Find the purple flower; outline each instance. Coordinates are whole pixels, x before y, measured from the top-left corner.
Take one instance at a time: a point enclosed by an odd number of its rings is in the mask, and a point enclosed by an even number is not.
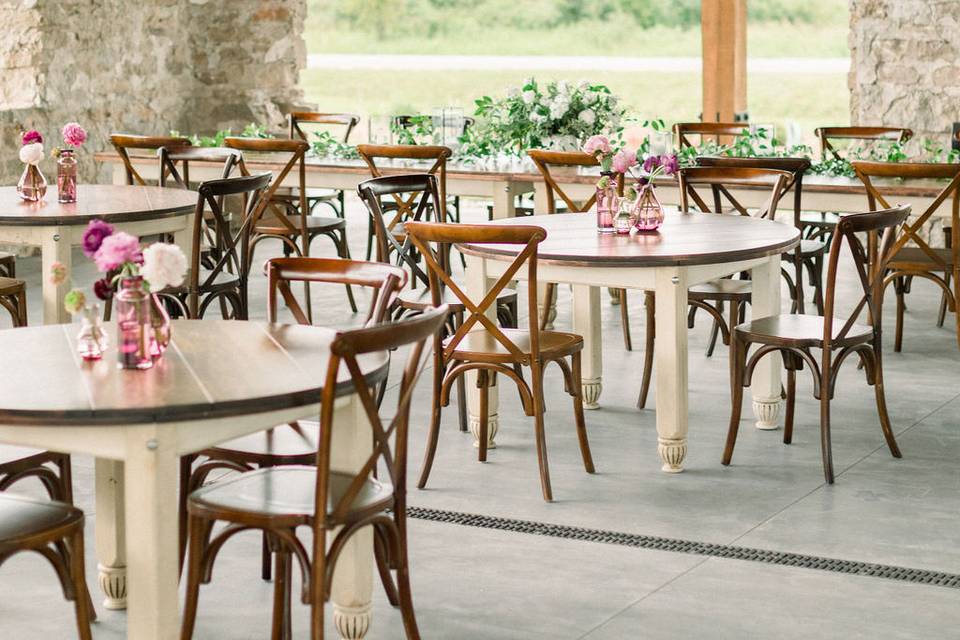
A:
[[[22,135],[21,141],[22,145],[37,143],[42,143],[43,139],[40,133],[36,130],[32,129],[25,132]]]
[[[673,175],[678,171],[679,167],[678,159],[676,155],[664,155],[660,157],[660,164],[663,168],[665,175]]]
[[[644,172],[648,173],[652,172],[660,166],[660,157],[653,155],[651,155],[644,160],[643,167]]]
[[[65,144],[74,147],[79,147],[87,140],[87,133],[82,126],[75,122],[72,122],[65,125],[62,130],[63,139]]]
[[[98,299],[105,301],[112,298],[114,292],[110,277],[109,276],[98,280],[93,283],[93,289],[94,293]]]
[[[84,254],[89,258],[93,258],[105,238],[113,234],[114,230],[113,226],[99,219],[92,219],[82,237],[82,246]]]
[[[100,272],[107,272],[121,267],[126,263],[142,264],[143,258],[138,238],[125,232],[119,232],[105,237],[93,258]]]

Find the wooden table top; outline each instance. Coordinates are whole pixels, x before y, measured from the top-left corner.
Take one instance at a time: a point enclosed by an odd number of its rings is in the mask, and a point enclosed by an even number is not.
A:
[[[0,425],[104,425],[198,420],[299,407],[319,403],[329,357],[329,345],[337,332],[320,327],[217,320],[178,320],[173,322],[173,341],[161,360],[146,371],[118,369],[114,323],[108,323],[111,342],[101,361],[85,362],[76,354],[77,325],[56,325],[0,330],[0,352],[3,356],[3,381],[0,385]],[[389,355],[375,352],[359,358],[361,368],[371,384],[384,378]],[[342,367],[339,394],[348,395],[353,389],[346,367]]]
[[[43,201],[33,203],[24,201],[17,195],[15,187],[0,187],[0,225],[46,226],[85,225],[93,218],[100,218],[112,223],[147,220],[186,215],[194,211],[198,197],[196,192],[177,188],[163,188],[151,186],[103,185],[80,184],[76,203],[64,204],[58,202],[56,185],[50,185]]]
[[[780,254],[794,247],[800,239],[799,231],[790,225],[747,216],[707,214],[682,214],[668,207],[664,223],[656,233],[633,233],[629,236],[596,232],[596,216],[594,212],[544,215],[504,220],[487,224],[532,225],[545,229],[548,237],[539,245],[538,259],[541,263],[593,267],[633,267],[688,266],[703,264],[716,264]],[[468,244],[459,248],[465,253],[507,260],[518,254],[521,248],[513,245]]]

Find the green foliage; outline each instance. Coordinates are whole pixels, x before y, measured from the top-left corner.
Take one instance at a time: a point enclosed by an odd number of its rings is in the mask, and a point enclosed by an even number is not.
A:
[[[316,157],[323,158],[330,158],[353,159],[360,158],[355,146],[343,142],[328,131],[316,131],[314,134],[315,140],[311,142],[311,154]]]
[[[428,144],[432,142],[433,134],[433,121],[430,115],[409,115],[407,116],[398,116],[391,119],[390,128],[396,144],[412,145],[421,144]]]
[[[193,146],[204,147],[222,147],[224,143],[225,138],[234,135],[232,129],[224,129],[218,131],[212,136],[194,134],[187,136]],[[249,137],[267,139],[275,137],[267,131],[267,126],[255,123],[250,123],[243,129],[239,135],[241,137]],[[177,131],[171,131],[170,136],[181,136],[184,135]]]

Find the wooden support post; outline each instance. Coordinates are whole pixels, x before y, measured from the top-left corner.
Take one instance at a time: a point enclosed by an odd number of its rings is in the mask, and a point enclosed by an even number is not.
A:
[[[702,0],[701,25],[702,31],[703,87],[703,102],[702,121],[707,122],[734,122],[738,113],[747,113],[746,88],[746,0]]]

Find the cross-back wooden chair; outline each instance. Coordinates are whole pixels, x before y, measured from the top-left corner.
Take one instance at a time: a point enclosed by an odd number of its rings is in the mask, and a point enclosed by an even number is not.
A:
[[[386,321],[397,294],[406,283],[407,275],[403,269],[391,265],[333,258],[301,257],[286,257],[268,259],[266,266],[268,282],[268,322],[278,322],[278,304],[282,301],[299,324],[312,324],[293,293],[292,284],[305,281],[328,284],[349,284],[370,290],[370,304],[361,326],[375,326]],[[319,434],[319,424],[311,421],[300,421],[248,435],[181,458],[180,465],[180,519],[181,563],[186,543],[186,496],[205,483],[211,472],[225,470],[242,472],[285,465],[311,465],[315,463]],[[265,581],[271,578],[270,555],[265,538],[261,574]]]
[[[85,580],[83,529],[84,515],[80,509],[66,503],[37,500],[22,496],[2,494],[0,498],[0,565],[14,555],[24,552],[35,552],[47,559],[53,567],[60,581],[65,599],[74,603],[78,637],[82,640],[92,640],[90,622],[97,618]]]
[[[190,533],[187,591],[181,639],[192,638],[201,582],[208,583],[216,556],[224,541],[240,530],[259,529],[269,534],[276,561],[273,638],[291,637],[290,608],[293,557],[300,563],[304,585],[300,599],[311,607],[310,639],[321,640],[324,634],[324,606],[329,599],[336,562],[344,543],[357,531],[372,525],[376,547],[384,551],[388,597],[399,606],[407,639],[419,640],[410,586],[406,516],[407,447],[410,406],[415,387],[425,361],[426,342],[440,331],[448,310],[442,306],[398,322],[339,333],[331,345],[331,355],[322,392],[318,449],[315,466],[282,466],[248,472],[232,479],[212,484],[191,494],[188,504]],[[355,474],[332,470],[334,410],[338,389],[342,387],[344,369],[372,429],[372,451]],[[396,413],[387,425],[381,420],[375,398],[376,392],[363,375],[358,359],[364,355],[410,346],[400,385]],[[311,528],[312,542],[305,544],[296,533],[300,526]],[[210,540],[211,529],[218,520],[229,525]]]
[[[135,185],[147,186],[147,182],[133,165],[129,155],[129,150],[135,150],[156,151],[163,147],[179,148],[192,145],[190,139],[180,136],[156,136],[125,134],[110,134],[110,142],[120,157],[126,171],[126,181],[128,185]]]
[[[12,278],[16,278],[16,255],[5,251],[0,251],[0,277]]]
[[[939,194],[922,212],[899,228],[889,261],[889,272],[883,282],[883,287],[894,285],[897,306],[894,350],[900,352],[902,347],[905,304],[905,296],[914,277],[926,279],[937,285],[942,291],[942,307],[956,314],[956,338],[960,346],[960,311],[957,306],[960,296],[960,164],[894,163],[853,161],[854,171],[866,188],[870,211],[892,207],[875,184],[873,179],[922,180],[940,180],[944,182]],[[933,247],[921,230],[936,212],[949,201],[950,210],[949,223],[944,222],[944,228],[950,227],[951,240],[942,247]],[[876,255],[876,242],[870,238],[868,254],[871,259]]]
[[[424,170],[408,169],[404,173],[420,172],[436,176],[439,202],[446,203],[446,165],[453,152],[448,147],[429,145],[376,145],[362,144],[357,147],[358,153],[370,170],[373,179],[385,176],[382,167],[378,165],[378,161],[408,160],[421,161],[424,165]],[[416,201],[416,193],[405,197],[398,194],[392,197],[392,202],[383,204],[383,211],[390,214],[385,227],[392,233],[399,226],[398,233],[402,231],[402,223],[414,213],[413,207]],[[376,234],[374,223],[372,217],[369,223],[366,259],[371,259],[372,249]],[[446,207],[431,206],[429,215],[442,222],[446,222]]]
[[[527,152],[543,178],[545,185],[547,213],[554,214],[558,212],[557,197],[563,202],[568,213],[581,213],[590,211],[596,204],[596,192],[592,193],[586,201],[579,201],[567,194],[551,170],[555,168],[597,167],[599,163],[594,155],[578,151],[573,152],[542,150],[533,149]],[[627,350],[632,350],[632,344],[627,294],[626,289],[611,290],[619,302],[624,345]],[[556,283],[548,283],[546,288],[544,312],[541,322],[541,329],[546,328],[549,320],[548,308],[556,296]],[[615,175],[619,191],[623,191],[623,175]],[[650,334],[648,328],[648,340]]]
[[[588,473],[594,472],[584,419],[581,383],[581,356],[583,337],[571,333],[540,330],[537,307],[537,248],[547,234],[541,227],[505,225],[476,225],[410,222],[407,231],[428,267],[431,295],[436,305],[446,296],[444,289],[451,291],[465,308],[465,316],[451,336],[436,337],[434,348],[433,408],[425,458],[418,485],[421,489],[426,485],[435,455],[438,440],[442,406],[448,405],[451,386],[468,371],[476,371],[479,396],[478,460],[486,461],[488,442],[488,396],[490,388],[499,374],[515,382],[526,415],[534,417],[536,444],[542,492],[545,501],[553,500],[547,455],[544,414],[543,371],[548,363],[555,362],[563,372],[566,389],[573,399],[574,419],[584,466]],[[518,249],[518,254],[481,300],[474,300],[451,278],[442,264],[442,256],[450,244],[477,243],[512,245]],[[498,295],[523,267],[527,270],[529,329],[501,328],[486,314],[494,305]],[[530,384],[523,378],[522,367],[530,367]]]
[[[300,111],[288,114],[289,138],[310,143],[308,133],[312,130],[320,129],[334,131],[342,131],[341,142],[347,143],[351,134],[361,119],[358,115],[342,113],[331,113]],[[345,217],[345,191],[340,189],[307,188],[306,192],[308,209],[312,215],[319,204],[329,206],[338,217]]]
[[[376,259],[381,262],[393,263],[409,271],[412,288],[403,291],[397,297],[398,310],[394,317],[418,313],[427,308],[435,306],[429,286],[429,277],[419,253],[412,244],[410,237],[397,226],[391,231],[388,226],[384,205],[395,201],[397,197],[411,204],[413,215],[407,218],[407,222],[427,220],[430,211],[439,207],[440,200],[437,176],[430,174],[403,174],[375,178],[365,181],[358,186],[358,195],[365,204],[374,223],[377,243]],[[512,289],[505,289],[497,295],[497,316],[502,326],[515,328],[517,324],[517,292]],[[445,290],[442,302],[450,308],[450,317],[447,328],[452,333],[463,320],[464,306],[452,292]],[[465,387],[462,377],[457,384],[460,431],[468,431]],[[445,253],[439,257],[448,275],[450,274],[450,255]],[[418,201],[411,203],[411,197]],[[449,251],[449,245],[444,250]]]
[[[261,154],[265,156],[285,158],[285,164],[274,176],[269,186],[251,213],[249,225],[249,269],[257,245],[264,240],[273,239],[281,241],[285,255],[309,256],[311,243],[318,236],[327,237],[332,241],[339,257],[349,259],[350,255],[346,235],[346,221],[336,216],[311,216],[306,201],[306,189],[305,156],[310,147],[305,141],[297,140],[227,137],[224,142],[225,146],[242,151],[246,155],[239,160],[239,170],[242,175],[251,175],[246,163],[251,161],[247,154]],[[283,184],[295,169],[297,186],[292,192],[284,192]],[[345,285],[349,306],[354,313],[358,310],[350,285]],[[304,283],[306,298],[307,316],[312,319],[312,303],[309,291],[309,283]]]
[[[753,371],[758,361],[769,354],[778,352],[782,355],[787,375],[784,444],[792,442],[796,387],[796,371],[808,366],[813,377],[813,394],[820,402],[820,435],[824,476],[827,483],[834,483],[832,452],[830,403],[834,396],[839,369],[849,355],[857,354],[864,367],[868,384],[874,386],[878,415],[886,443],[893,457],[901,457],[888,416],[883,385],[881,314],[885,274],[894,255],[896,229],[905,223],[910,212],[910,206],[901,206],[876,212],[847,215],[840,220],[828,259],[824,315],[781,314],[754,320],[734,327],[731,338],[731,382],[733,397],[731,417],[722,463],[727,466],[731,461],[739,426],[744,387],[749,386]],[[837,280],[841,250],[845,242],[852,255],[861,294],[848,316],[837,316]],[[862,244],[856,238],[857,233],[882,234],[877,260],[869,264]],[[748,358],[748,351],[755,343],[759,348]],[[820,349],[819,361],[814,355],[813,349]],[[860,316],[868,316],[864,323],[860,323]]]
[[[27,326],[26,281],[17,278],[0,276],[0,307],[4,308],[9,314],[12,321],[13,327]]]
[[[698,136],[700,144],[707,140],[712,140],[718,144],[725,138],[730,138],[738,136],[750,130],[750,123],[689,122],[685,123],[675,123],[673,127],[674,136],[679,149],[696,146],[689,136]]]
[[[840,160],[845,158],[843,149],[838,149],[833,143],[841,140],[850,141],[858,141],[870,144],[883,141],[903,144],[913,138],[913,132],[909,128],[897,127],[867,126],[840,126],[836,127],[822,127],[815,129],[815,133],[820,143],[821,160],[833,159]]]

